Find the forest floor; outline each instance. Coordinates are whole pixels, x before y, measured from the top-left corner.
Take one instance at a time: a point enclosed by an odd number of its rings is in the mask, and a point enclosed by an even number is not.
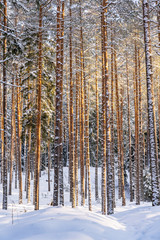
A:
[[[94,199],[94,168],[91,168],[92,194],[92,212],[88,212],[87,199],[85,207],[77,207],[73,210],[69,201],[69,198],[68,169],[64,168],[64,175],[65,207],[56,207],[50,206],[53,196],[53,184],[51,181],[51,192],[46,191],[48,187],[47,178],[47,171],[42,172],[40,183],[40,211],[34,211],[34,207],[31,203],[27,204],[27,200],[25,198],[25,192],[23,192],[23,204],[19,205],[18,202],[18,190],[13,189],[13,195],[8,197],[8,210],[2,210],[2,204],[0,207],[0,240],[123,240],[160,240],[160,230],[159,226],[160,220],[160,207],[152,207],[150,203],[143,203],[142,201],[139,207],[135,203],[131,203],[127,200],[126,206],[122,208],[120,200],[116,200],[116,205],[115,214],[108,216],[101,215],[101,209],[100,200],[96,202]],[[2,185],[0,185],[0,204],[2,201]],[[33,197],[33,189],[31,192],[31,200]],[[99,169],[99,182],[101,173]],[[79,195],[79,202],[81,200]],[[51,172],[53,178],[53,171],[52,173]]]

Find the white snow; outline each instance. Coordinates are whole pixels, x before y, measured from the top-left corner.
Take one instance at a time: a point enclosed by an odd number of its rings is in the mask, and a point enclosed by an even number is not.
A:
[[[25,198],[25,191],[23,197],[23,204],[19,205],[18,202],[18,190],[13,189],[13,195],[8,197],[9,202],[7,211],[0,209],[0,240],[160,240],[160,230],[159,226],[160,220],[160,207],[152,207],[150,203],[143,203],[139,206],[135,205],[135,203],[130,203],[127,199],[127,206],[123,207],[122,208],[120,200],[116,202],[117,206],[115,210],[115,214],[110,216],[105,216],[100,213],[101,208],[100,201],[95,202],[94,197],[94,168],[91,168],[92,192],[92,212],[88,212],[87,199],[85,207],[77,207],[73,210],[69,201],[68,169],[64,168],[65,207],[54,207],[49,205],[52,200],[53,191],[49,192],[47,190],[47,171],[42,173],[42,176],[40,182],[40,210],[35,212],[32,204],[27,204],[27,200]],[[2,204],[2,185],[0,185],[0,201]],[[53,183],[51,183],[51,189],[53,189]],[[99,177],[101,175],[99,169]],[[79,202],[81,200],[79,195]]]

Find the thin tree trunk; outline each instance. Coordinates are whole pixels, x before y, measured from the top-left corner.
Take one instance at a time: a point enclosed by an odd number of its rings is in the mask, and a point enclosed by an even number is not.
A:
[[[28,132],[28,145],[27,160],[27,186],[26,197],[28,200],[28,204],[30,201],[30,187],[31,183],[30,182],[31,178],[30,173],[30,164],[31,166],[30,162],[31,150],[31,127],[29,127]]]
[[[138,48],[138,78],[139,95],[139,150],[140,166],[140,200],[143,201],[144,201],[144,193],[143,176],[144,161],[143,156],[143,141],[142,124],[142,97],[141,80],[141,70],[140,53],[140,49]]]
[[[139,153],[139,112],[138,97],[139,99],[138,92],[138,71],[137,54],[137,44],[135,41],[135,77],[134,82],[135,102],[134,100],[135,104],[135,169],[136,187],[136,204],[139,205],[140,203],[140,184],[139,186],[140,180],[140,170]]]
[[[72,0],[70,0],[70,10],[69,8],[70,16],[70,34],[69,38],[70,46],[70,153],[71,171],[71,177],[70,181],[71,195],[72,206],[74,209],[75,205],[75,171],[74,166],[75,168],[74,159],[74,127],[73,110],[73,87],[72,70],[72,9]]]
[[[22,201],[22,176],[21,159],[21,118],[20,101],[20,88],[18,76],[16,78],[16,85],[18,86],[17,89],[17,127],[18,143],[18,147],[17,145],[18,149],[17,149],[18,151],[18,172],[19,188],[19,202],[21,205]]]
[[[132,167],[133,169],[132,163],[131,148],[131,128],[130,123],[131,125],[130,120],[130,95],[129,80],[128,65],[128,57],[126,54],[126,66],[127,82],[127,93],[128,109],[128,130],[129,146],[129,172],[130,176],[129,174],[130,182],[130,202],[133,202],[133,172]]]
[[[113,205],[114,209],[116,207],[115,198],[115,177],[114,160],[114,51],[113,46],[114,48],[113,43],[113,30],[111,26],[111,116],[110,120],[111,130],[111,157],[112,167],[113,183]]]
[[[124,92],[121,86],[121,94],[120,109],[120,146],[121,144],[120,148],[120,152],[121,166],[121,186],[122,190],[121,188],[122,192],[122,206],[125,206],[126,205],[125,198],[125,190],[124,175],[124,152],[123,137],[123,98]]]
[[[3,155],[4,153],[3,154],[4,150],[4,125],[3,110],[3,92],[1,87],[1,83],[0,85],[0,100],[1,116],[1,182],[3,182]]]
[[[84,84],[84,66],[83,49],[83,36],[82,21],[81,4],[81,0],[79,0],[80,8],[80,27],[81,25],[80,32],[80,43],[81,41],[80,47],[81,51],[80,52],[81,72],[81,109],[80,126],[80,153],[81,171],[81,205],[84,206],[85,202],[85,190],[84,173],[84,90],[83,92]]]
[[[30,164],[31,148],[31,126],[29,126],[28,131],[28,144],[27,159],[27,182],[26,197],[29,204],[30,201],[30,182],[31,178],[30,173],[31,164]],[[28,78],[28,111],[30,108],[30,77],[29,75]],[[30,76],[30,71],[29,70],[29,74]]]
[[[12,83],[12,110],[11,125],[11,144],[10,159],[10,173],[9,188],[9,195],[12,195],[12,181],[13,169],[14,153],[14,136],[15,132],[14,128],[15,124],[14,125],[15,119],[15,108],[14,93],[14,78],[13,76]]]
[[[90,92],[89,88],[90,86],[88,83],[88,102],[87,100],[88,104],[87,104],[88,106],[87,111],[86,126],[86,166],[87,170],[88,182],[88,201],[89,211],[92,211],[91,196],[91,189],[90,174],[90,158],[89,143],[89,90]]]
[[[122,180],[121,172],[120,155],[120,146],[121,148],[120,143],[120,121],[119,104],[119,98],[118,83],[117,66],[117,61],[116,50],[114,50],[114,60],[115,76],[115,84],[116,100],[116,107],[117,123],[117,137],[118,147],[117,145],[118,149],[118,198],[120,199],[122,195],[122,191],[121,188],[122,190],[121,181],[122,183],[121,178]]]
[[[78,63],[78,51],[76,51],[76,57],[75,55],[76,61],[75,59],[76,63],[76,118],[75,122],[76,120],[75,133],[75,184],[76,190],[74,191],[76,191],[75,195],[76,193],[76,206],[78,206],[78,129],[79,117],[78,113],[79,93],[79,80]]]
[[[64,197],[63,180],[63,143],[62,145],[63,137],[63,111],[62,113],[63,105],[63,61],[64,49],[63,48],[64,44],[64,12],[64,1],[62,1],[61,10],[61,14],[60,12],[61,18],[61,23],[60,21],[61,29],[61,44],[60,49],[61,53],[60,64],[60,79],[61,77],[60,86],[60,93],[61,91],[60,100],[60,154],[59,171],[59,179],[60,197],[60,203],[63,207],[64,205]]]
[[[48,191],[50,191],[50,176],[51,162],[51,149],[50,144],[51,146],[50,141],[50,131],[48,134]],[[50,121],[49,119],[49,123],[48,126],[50,130]]]
[[[24,160],[24,166],[25,176],[24,191],[26,191],[27,187],[27,141],[26,137],[27,133],[27,131],[25,128],[24,139],[24,158],[23,156]]]
[[[101,189],[102,197],[102,214],[105,215],[106,213],[106,118],[105,97],[106,90],[105,81],[105,72],[104,63],[105,65],[104,56],[104,49],[105,51],[104,45],[105,31],[104,24],[105,26],[104,15],[104,10],[103,10],[105,2],[102,0],[101,3],[102,3],[101,6],[102,10],[101,8],[101,29],[102,53],[102,132],[103,130],[102,135],[103,137],[102,142],[103,146],[102,147],[103,151],[102,156],[102,191]]]
[[[39,11],[39,30],[38,55],[39,53],[38,60],[38,89],[37,93],[38,97],[38,104],[37,108],[38,112],[37,117],[37,126],[36,147],[36,152],[35,177],[35,210],[39,210],[39,183],[40,165],[41,146],[41,95],[42,69],[42,7],[40,4]]]
[[[8,201],[7,194],[7,86],[6,67],[6,63],[7,45],[7,39],[6,35],[7,31],[7,0],[3,0],[4,8],[4,25],[3,30],[5,34],[3,40],[3,127],[4,135],[2,140],[4,144],[3,153],[3,165],[2,163],[3,169],[3,199],[2,208],[6,210],[7,210]]]
[[[15,189],[17,189],[17,185],[18,173],[18,153],[17,138],[16,123],[16,117],[14,123],[15,127],[14,128],[15,132],[14,137],[15,135],[14,141],[15,139]],[[16,96],[15,95],[15,99],[17,99],[17,96]],[[17,92],[16,94],[17,95]]]
[[[98,191],[98,159],[99,143],[99,107],[98,90],[98,76],[97,71],[98,65],[97,67],[98,62],[97,45],[98,45],[96,40],[96,67],[95,65],[96,71],[96,79],[95,77],[96,83],[95,82],[96,86],[96,154],[95,171],[95,200],[98,200],[99,196]]]

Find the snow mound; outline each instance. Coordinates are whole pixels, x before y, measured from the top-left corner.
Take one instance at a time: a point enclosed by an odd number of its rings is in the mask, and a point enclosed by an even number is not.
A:
[[[99,213],[93,212],[89,212],[86,208],[78,207],[76,209],[72,209],[69,207],[50,207],[37,211],[24,213],[17,216],[13,216],[13,223],[10,215],[10,222],[5,222],[5,218],[9,219],[7,216],[1,214],[0,223],[1,227],[0,234],[0,240],[125,240],[123,239],[132,240],[160,240],[160,234],[159,224],[160,220],[160,207],[136,206],[131,205],[123,208],[123,212],[119,206],[116,213],[112,216],[104,216]]]

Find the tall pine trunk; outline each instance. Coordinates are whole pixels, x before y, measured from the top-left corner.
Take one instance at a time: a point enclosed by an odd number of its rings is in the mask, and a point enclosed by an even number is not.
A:
[[[3,11],[4,16],[4,20],[3,25],[4,23],[3,32],[4,30],[3,43],[3,127],[2,131],[4,131],[4,133],[2,141],[4,145],[3,152],[3,158],[2,162],[3,170],[3,199],[2,208],[6,210],[7,210],[8,199],[7,198],[7,82],[6,69],[7,65],[6,63],[7,45],[7,34],[6,36],[7,30],[7,0],[3,0],[4,8],[4,13]]]
[[[38,85],[37,98],[38,96],[37,103],[37,111],[38,109],[37,118],[37,125],[36,148],[36,152],[35,177],[35,210],[39,210],[39,183],[40,165],[41,146],[41,95],[42,69],[42,7],[40,4],[39,9],[39,29],[38,48]]]
[[[120,143],[120,119],[119,102],[119,91],[118,82],[117,65],[117,57],[116,50],[114,50],[114,60],[115,76],[115,91],[116,97],[115,95],[116,101],[116,110],[117,126],[117,139],[118,155],[118,198],[120,199],[122,195],[122,191],[121,180],[122,178],[121,173],[120,152],[121,152],[120,149],[121,148]]]
[[[105,34],[105,29],[104,12],[104,8],[105,2],[102,0],[101,3],[101,37],[102,55],[102,179],[101,184],[102,182],[101,192],[102,196],[102,214],[105,215],[106,213],[106,119],[105,98],[106,89],[105,82],[105,70],[104,63],[105,65],[104,58],[104,54],[105,46],[104,48]]]
[[[70,181],[71,195],[72,206],[74,209],[75,205],[75,172],[74,155],[74,127],[73,110],[73,87],[72,70],[72,9],[71,11],[72,5],[72,0],[70,0],[70,33],[69,37],[70,47],[70,155],[71,177]]]
[[[148,114],[148,122],[149,136],[150,156],[151,173],[152,193],[152,205],[154,206],[159,205],[159,195],[158,176],[157,162],[156,149],[155,128],[154,121],[155,123],[154,108],[153,96],[152,87],[153,82],[152,80],[153,76],[152,67],[151,43],[150,35],[150,31],[149,10],[149,5],[147,0],[143,0],[142,6],[143,10],[143,21],[144,35],[145,51],[146,71],[147,90],[147,94]]]
[[[99,196],[98,191],[98,159],[99,143],[99,105],[98,88],[98,76],[97,71],[98,65],[97,67],[98,62],[97,45],[98,45],[96,40],[96,66],[95,64],[96,72],[96,79],[95,77],[96,83],[95,81],[96,89],[96,153],[95,170],[95,200],[98,200]]]
[[[79,0],[79,4],[80,4],[79,8],[80,18],[80,53],[81,71],[81,75],[80,79],[81,83],[80,82],[81,88],[80,90],[81,94],[81,99],[80,120],[80,154],[81,172],[81,205],[84,206],[85,202],[85,190],[84,173],[84,64],[83,47],[83,37],[82,20],[81,4],[81,0]]]
[[[130,202],[133,202],[133,168],[132,163],[131,148],[131,129],[130,114],[130,94],[129,79],[128,64],[128,57],[126,54],[126,67],[127,83],[127,94],[128,110],[128,131],[129,147],[129,177],[130,181],[129,179],[130,185]]]
[[[138,80],[139,96],[139,100],[138,98],[139,102],[139,151],[140,167],[140,200],[143,201],[144,201],[144,193],[143,176],[144,161],[143,154],[143,141],[142,124],[142,95],[141,78],[141,66],[140,55],[140,51],[139,47],[137,52],[138,56]]]
[[[14,139],[15,129],[14,131],[15,123],[14,125],[15,119],[15,106],[14,91],[14,78],[13,76],[12,83],[12,109],[11,124],[11,144],[10,159],[10,173],[9,188],[9,195],[13,194],[12,193],[12,181],[13,169],[14,153]]]
[[[140,203],[140,184],[139,186],[140,180],[140,171],[139,148],[139,107],[138,102],[139,104],[138,97],[139,99],[138,90],[138,70],[137,53],[137,44],[135,41],[135,71],[134,88],[134,95],[135,101],[134,99],[135,109],[135,170],[136,188],[136,204],[139,205]]]
[[[108,163],[107,164],[107,171],[106,168],[106,163],[103,163],[103,172],[107,172],[107,214],[113,214],[114,210],[113,205],[113,175],[111,158],[110,145],[111,141],[110,134],[110,122],[109,103],[109,89],[108,84],[109,86],[108,67],[108,63],[107,44],[107,22],[106,18],[107,14],[107,1],[103,0],[102,5],[102,26],[103,32],[102,30],[103,46],[103,53],[102,51],[104,62],[104,92],[104,107],[105,121],[105,125],[103,126],[106,130],[106,150],[105,148],[106,154],[106,159],[103,160]],[[103,173],[102,183],[103,182],[105,183],[101,185],[106,188],[106,184],[104,180],[105,173]],[[104,214],[105,213],[105,203],[102,213]],[[106,198],[105,200],[103,195],[103,199],[104,203],[106,202]],[[102,195],[103,193],[103,192],[104,188],[102,191]]]

